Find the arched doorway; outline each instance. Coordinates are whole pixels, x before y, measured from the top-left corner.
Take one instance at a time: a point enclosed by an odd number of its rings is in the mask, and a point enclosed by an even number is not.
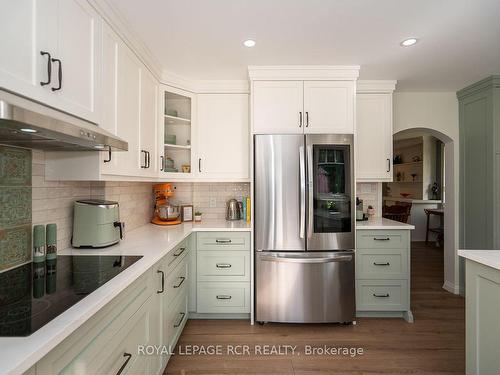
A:
[[[443,262],[444,266],[443,275],[443,288],[451,293],[458,294],[460,291],[459,285],[461,285],[459,278],[459,261],[457,253],[458,245],[458,228],[459,224],[458,215],[458,167],[457,148],[456,141],[449,136],[437,130],[424,127],[415,127],[398,131],[394,135],[399,135],[403,134],[408,137],[428,135],[432,136],[444,143],[444,170],[444,186],[446,186],[446,200],[443,206],[444,212],[444,247]]]

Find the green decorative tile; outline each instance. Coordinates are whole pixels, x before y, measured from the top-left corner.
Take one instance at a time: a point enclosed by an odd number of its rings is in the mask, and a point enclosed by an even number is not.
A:
[[[31,151],[25,149],[0,146],[0,186],[31,186],[32,169],[31,171],[32,160]]]
[[[31,187],[4,187],[0,186],[0,207],[3,207],[0,211],[0,228],[5,228],[27,224],[31,224],[32,214],[32,191]]]
[[[27,262],[31,260],[31,224],[22,226],[0,230],[0,271]]]

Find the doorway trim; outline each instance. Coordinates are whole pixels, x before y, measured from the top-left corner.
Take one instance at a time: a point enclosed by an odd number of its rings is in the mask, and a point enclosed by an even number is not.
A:
[[[459,239],[458,194],[458,165],[459,161],[457,155],[458,144],[449,136],[437,130],[425,127],[414,127],[398,130],[394,135],[403,133],[410,136],[415,132],[415,136],[424,134],[433,136],[445,144],[445,175],[446,201],[444,205],[444,275],[443,288],[453,294],[462,294],[459,271],[459,259],[457,251],[459,247]]]

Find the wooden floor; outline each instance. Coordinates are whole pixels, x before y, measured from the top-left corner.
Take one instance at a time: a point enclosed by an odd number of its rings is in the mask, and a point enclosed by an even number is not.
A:
[[[383,374],[465,374],[465,354],[464,299],[442,290],[443,259],[442,250],[431,246],[427,247],[420,243],[412,245],[412,282],[411,305],[415,320],[415,324],[409,324],[401,319],[387,319],[359,318],[356,326],[271,324],[250,326],[247,321],[223,320],[189,320],[179,341],[181,348],[187,345],[222,345],[223,349],[230,345],[249,345],[252,351],[255,345],[296,345],[300,355],[276,355],[268,356],[251,354],[240,356],[226,354],[218,356],[199,355],[193,356],[173,355],[166,370],[166,374]],[[355,347],[363,348],[365,354],[353,358],[346,356],[305,356],[304,351],[306,345],[316,346]]]

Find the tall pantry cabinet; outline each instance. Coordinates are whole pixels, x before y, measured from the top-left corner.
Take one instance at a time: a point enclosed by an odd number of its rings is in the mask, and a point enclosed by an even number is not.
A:
[[[457,92],[459,103],[460,157],[460,246],[464,249],[500,249],[500,76],[491,76]]]

